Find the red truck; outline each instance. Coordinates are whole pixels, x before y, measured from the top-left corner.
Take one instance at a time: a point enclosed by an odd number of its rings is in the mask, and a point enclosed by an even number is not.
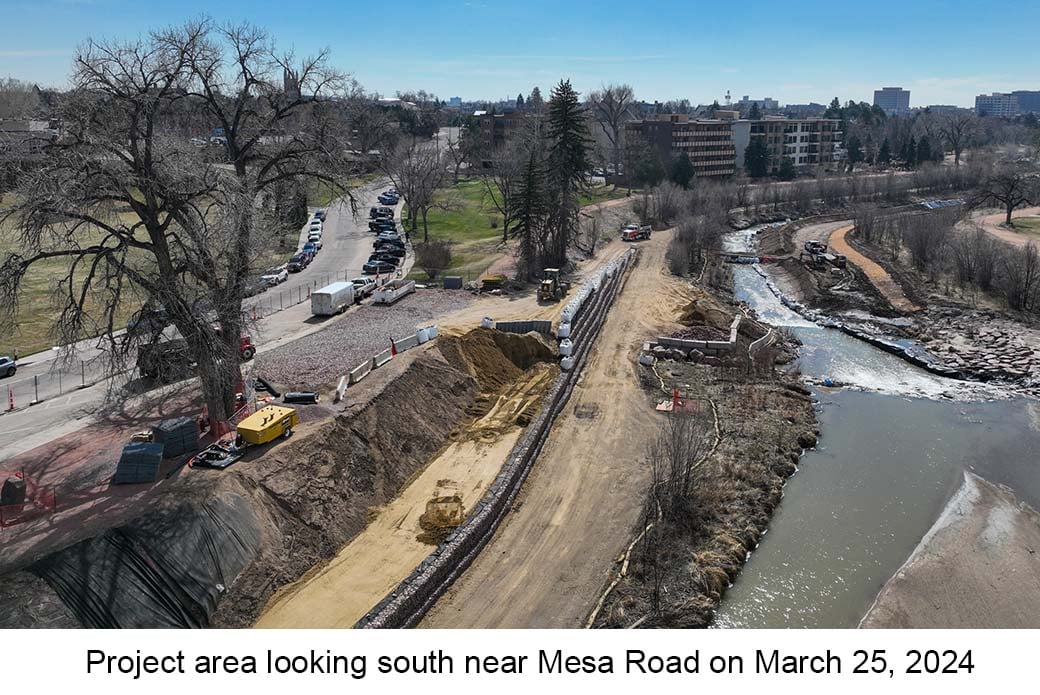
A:
[[[621,237],[622,241],[636,241],[651,238],[652,231],[652,227],[648,225],[629,224],[622,230]]]

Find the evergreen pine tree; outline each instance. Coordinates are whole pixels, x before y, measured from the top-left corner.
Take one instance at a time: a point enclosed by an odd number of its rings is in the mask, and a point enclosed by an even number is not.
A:
[[[517,191],[511,198],[509,204],[511,216],[514,221],[512,235],[520,240],[518,251],[523,270],[528,277],[534,277],[539,267],[541,233],[546,213],[545,172],[540,142],[532,141],[525,153],[521,174],[517,183]]]
[[[745,168],[749,176],[753,178],[760,178],[764,177],[768,174],[769,166],[769,159],[768,150],[762,137],[752,138],[750,145],[746,146],[744,158]]]
[[[516,100],[516,107],[518,110],[522,110],[525,104],[523,95],[519,93]]]
[[[673,161],[672,168],[670,174],[670,180],[684,189],[688,189],[695,176],[695,170],[687,154],[684,151],[680,156]]]
[[[566,252],[574,239],[578,228],[579,195],[584,186],[585,174],[591,167],[590,159],[593,143],[589,130],[589,123],[584,105],[568,79],[560,82],[553,90],[548,109],[547,189],[549,204],[549,222],[543,250],[546,263],[563,267],[566,263]]]
[[[890,163],[891,159],[891,154],[889,141],[886,137],[882,143],[878,155],[877,160],[879,163],[886,164]]]
[[[919,166],[927,162],[931,161],[932,157],[930,142],[927,136],[922,136],[921,140],[918,142],[916,151],[915,164]]]

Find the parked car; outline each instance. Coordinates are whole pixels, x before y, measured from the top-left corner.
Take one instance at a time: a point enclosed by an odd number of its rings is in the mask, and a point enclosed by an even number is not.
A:
[[[313,242],[308,241],[302,248],[302,252],[310,254],[312,257],[317,254],[318,248]]]
[[[350,282],[354,284],[358,298],[363,298],[371,295],[377,287],[375,280],[369,277],[358,277],[350,280]]]
[[[314,213],[315,218],[324,222],[326,218],[326,211],[323,209],[317,209]]]
[[[393,273],[397,268],[392,264],[387,262],[376,260],[378,261],[369,261],[362,267],[363,274],[369,275]]]
[[[284,266],[268,269],[261,277],[261,281],[265,282],[268,286],[274,286],[280,284],[288,279],[288,269]]]
[[[313,243],[319,251],[322,247],[322,234],[320,233],[313,232],[308,235],[308,243]]]
[[[128,322],[127,327],[127,333],[132,336],[138,336],[159,333],[168,326],[171,322],[166,311],[162,306],[157,308],[143,308],[132,316]]]
[[[301,252],[292,256],[287,265],[288,272],[300,272],[309,265],[310,259],[309,255]]]
[[[393,208],[384,206],[370,207],[370,218],[374,219],[381,217],[392,217],[395,215]]]
[[[373,245],[374,252],[386,249],[395,251],[400,250],[403,256],[406,248],[402,242],[390,240],[377,240]]]
[[[400,263],[400,259],[390,254],[378,253],[372,253],[369,258],[369,262],[376,261],[381,261],[389,263],[395,267]]]
[[[389,195],[384,193],[378,197],[378,202],[384,205],[395,205],[399,202],[399,198],[393,195]]]
[[[15,375],[17,367],[15,362],[10,356],[2,356],[0,359],[0,377],[11,377]]]
[[[317,222],[318,223],[312,223],[308,229],[308,233],[311,234],[315,233],[319,233],[319,234],[323,232],[323,227],[321,223]]]
[[[393,256],[397,258],[404,258],[406,255],[406,251],[403,247],[388,243],[376,247],[374,253],[384,254]]]
[[[376,238],[375,243],[386,241],[390,241],[403,243],[402,237],[396,232],[387,231],[379,234]]]

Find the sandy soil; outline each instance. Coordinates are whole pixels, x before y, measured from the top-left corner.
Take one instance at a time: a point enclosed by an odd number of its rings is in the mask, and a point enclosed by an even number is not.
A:
[[[872,628],[1040,628],[1040,515],[1018,502],[1011,493],[967,472],[962,486],[904,565],[885,585],[859,626]]]
[[[883,267],[851,246],[845,238],[848,233],[853,229],[853,225],[844,225],[833,231],[829,238],[829,246],[832,251],[846,256],[849,262],[857,266],[885,298],[894,309],[903,312],[918,312],[921,308],[908,299],[901,288]]]
[[[377,511],[370,524],[326,564],[318,567],[274,596],[256,624],[263,628],[318,628],[351,627],[408,575],[430,552],[435,545],[423,541],[420,520],[430,499],[458,494],[467,512],[479,500],[492,482],[522,431],[516,416],[532,409],[555,375],[555,367],[545,364],[529,369],[519,382],[500,395],[489,413],[465,428],[462,440],[453,442],[428,465],[394,500]]]
[[[1027,234],[1018,233],[1003,226],[1006,219],[1006,213],[995,213],[981,216],[977,219],[985,230],[1002,241],[1018,247],[1024,247],[1035,238]],[[1040,207],[1032,207],[1015,210],[1011,218],[1040,215]]]
[[[635,355],[642,340],[673,324],[680,304],[669,295],[681,281],[666,275],[664,256],[671,233],[663,232],[640,244],[644,251],[608,317],[568,406],[555,425],[515,507],[490,544],[423,621],[422,627],[580,627],[605,583],[609,567],[628,542],[640,518],[649,472],[642,463],[646,440],[656,433],[659,418],[635,377]]]

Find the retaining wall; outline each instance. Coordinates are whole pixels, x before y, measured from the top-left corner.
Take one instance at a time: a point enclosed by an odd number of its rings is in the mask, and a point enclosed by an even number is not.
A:
[[[495,480],[464,523],[442,543],[400,584],[355,626],[363,628],[397,628],[414,626],[470,564],[489,541],[518,493],[541,449],[554,420],[566,404],[583,366],[593,339],[597,335],[611,303],[623,284],[625,274],[635,256],[633,251],[627,254],[602,281],[601,290],[585,303],[583,319],[575,332],[575,369],[561,373],[543,398],[543,407],[521,436]]]
[[[552,322],[544,320],[529,320],[527,321],[510,321],[496,322],[494,327],[497,330],[505,332],[522,334],[533,331],[545,334],[551,334],[552,330]]]

